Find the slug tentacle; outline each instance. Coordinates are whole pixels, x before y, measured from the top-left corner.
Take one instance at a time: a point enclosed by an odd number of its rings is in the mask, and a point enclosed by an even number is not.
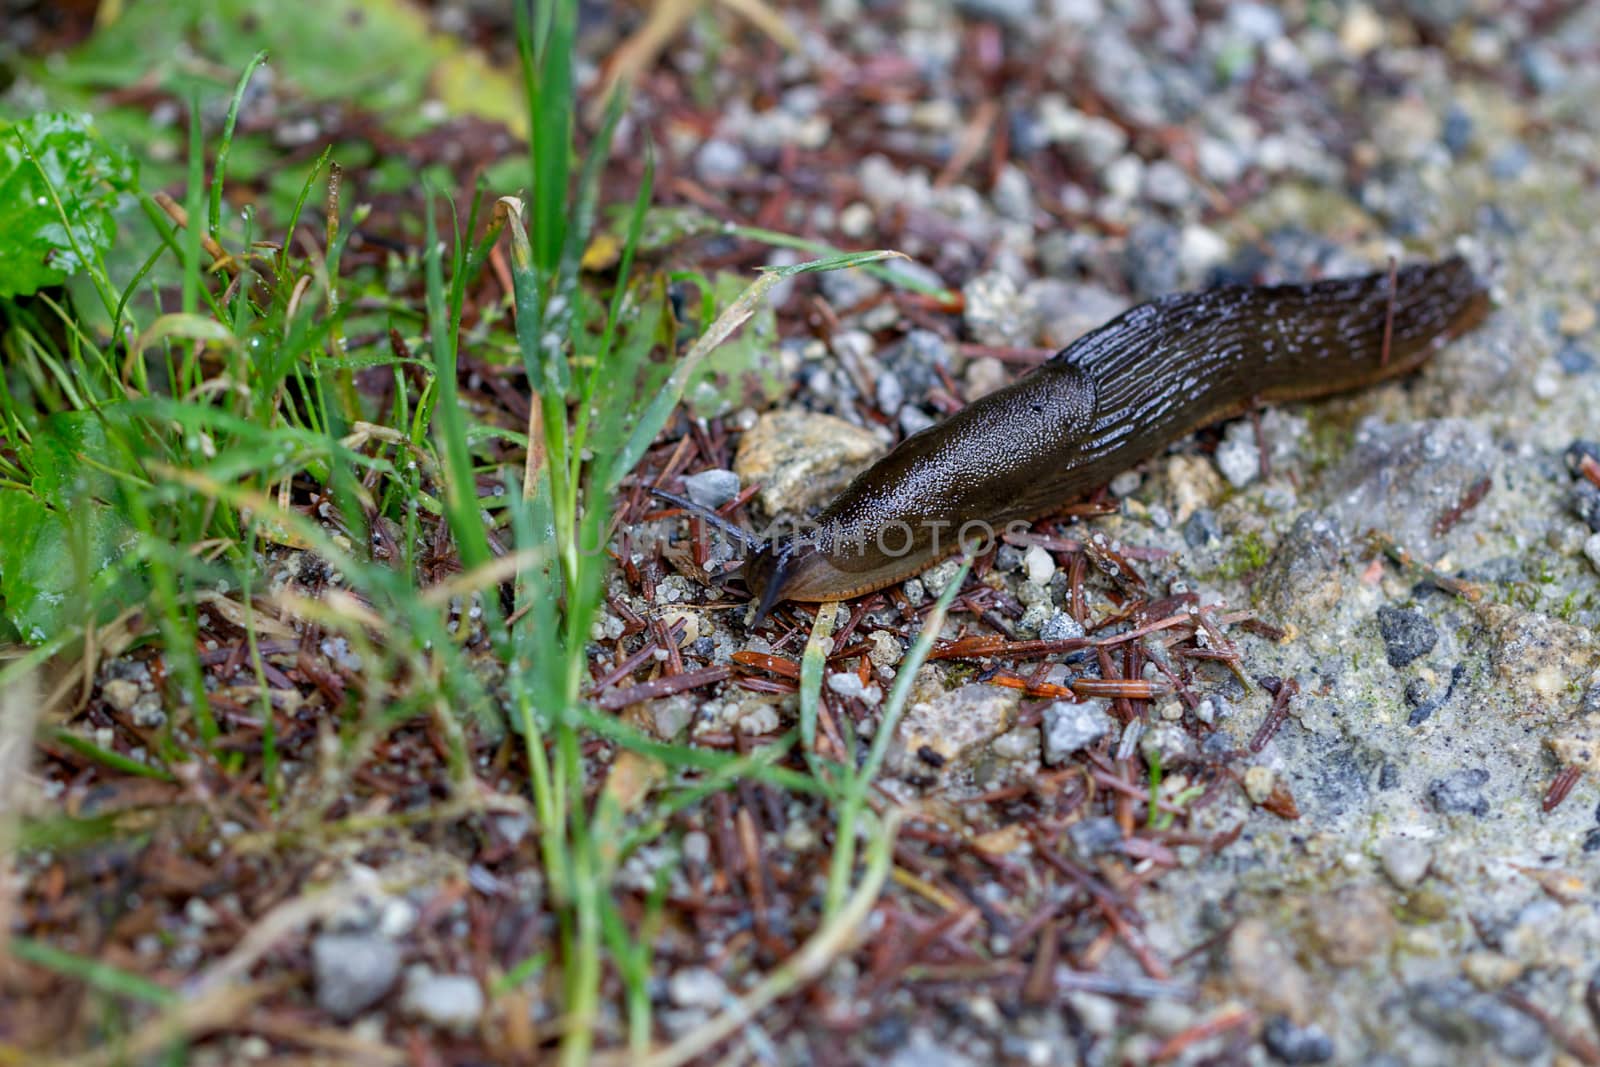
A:
[[[1414,370],[1443,342],[1479,324],[1488,309],[1487,294],[1463,259],[1456,258],[1363,276],[1278,286],[1231,286],[1165,297],[1135,307],[1069,346],[1035,371],[905,441],[853,481],[818,517],[808,534],[769,542],[746,561],[747,584],[760,603],[758,619],[780,600],[835,600],[863,594],[911,576],[956,549],[975,532],[992,541],[1009,525],[1050,512],[1202,425],[1244,411],[1255,403],[1305,399],[1366,386]]]

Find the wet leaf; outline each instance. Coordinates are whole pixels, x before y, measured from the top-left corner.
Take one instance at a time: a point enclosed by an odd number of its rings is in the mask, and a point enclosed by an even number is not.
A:
[[[58,283],[88,267],[109,249],[115,235],[113,212],[134,181],[134,167],[125,155],[102,140],[84,116],[47,112],[0,131],[0,249],[0,296],[26,295]]]

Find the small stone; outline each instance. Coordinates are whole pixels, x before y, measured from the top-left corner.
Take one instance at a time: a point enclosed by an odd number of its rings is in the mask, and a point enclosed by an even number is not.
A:
[[[1558,763],[1565,767],[1579,768],[1592,775],[1600,772],[1600,714],[1588,713],[1565,725],[1555,733],[1546,737],[1545,743]]]
[[[1396,923],[1390,913],[1384,893],[1373,885],[1347,887],[1316,897],[1311,903],[1311,938],[1323,959],[1337,967],[1352,967],[1385,957],[1388,946],[1396,934]]]
[[[1271,768],[1259,765],[1253,765],[1245,770],[1243,786],[1252,803],[1259,805],[1265,803],[1271,796],[1278,777]]]
[[[1522,975],[1525,966],[1520,962],[1494,951],[1474,951],[1466,954],[1462,960],[1462,971],[1478,990],[1493,992],[1503,989]]]
[[[1048,641],[1062,641],[1082,637],[1086,634],[1083,626],[1067,612],[1056,609],[1042,625],[1039,633],[1040,639]]]
[[[1527,711],[1531,714],[1549,714],[1569,698],[1569,687],[1592,668],[1597,654],[1596,636],[1590,629],[1534,612],[1522,612],[1504,605],[1491,605],[1482,613],[1494,632],[1495,643],[1491,655],[1497,674],[1512,691],[1528,698]]]
[[[164,725],[167,720],[161,695],[155,692],[146,692],[141,694],[131,707],[130,711],[134,724],[145,729],[157,729]]]
[[[688,967],[678,971],[668,980],[667,996],[677,1006],[687,1008],[715,1009],[722,1005],[729,996],[725,981],[715,972],[705,967]]]
[[[1492,177],[1499,181],[1508,182],[1517,179],[1526,169],[1532,160],[1531,151],[1521,141],[1514,141],[1504,146],[1489,159],[1488,168]]]
[[[898,375],[892,372],[886,371],[878,376],[875,385],[875,399],[878,409],[885,415],[894,416],[901,412],[905,402],[905,389]]]
[[[1161,766],[1169,768],[1190,758],[1194,750],[1194,739],[1176,723],[1163,721],[1147,729],[1139,740],[1139,750],[1146,763],[1152,766],[1159,762]]]
[[[1340,24],[1338,34],[1341,47],[1349,54],[1356,57],[1363,57],[1384,43],[1386,32],[1383,22],[1372,8],[1363,3],[1357,3],[1348,8]]]
[[[968,330],[979,343],[1000,346],[1013,346],[1030,342],[1036,316],[1031,308],[1025,307],[1018,287],[1009,275],[996,269],[974,276],[962,289],[965,305],[963,317]]]
[[[746,706],[738,720],[739,731],[749,736],[761,736],[777,732],[781,725],[780,717],[776,708],[766,702],[752,702],[752,706]]]
[[[1600,315],[1593,303],[1585,300],[1573,300],[1561,313],[1558,320],[1558,328],[1564,335],[1575,336],[1586,333],[1594,328]]]
[[[1213,230],[1197,224],[1184,226],[1181,234],[1179,251],[1181,266],[1185,277],[1198,280],[1227,258],[1229,253],[1229,246],[1225,239]]]
[[[738,177],[749,163],[747,155],[742,147],[734,143],[718,139],[713,139],[703,144],[695,156],[696,175],[703,181],[712,184],[721,184]]]
[[[863,695],[865,687],[857,674],[848,671],[829,674],[826,680],[830,690],[848,699],[860,699]]]
[[[1556,362],[1564,373],[1570,376],[1581,376],[1589,373],[1595,368],[1595,357],[1587,350],[1572,342],[1560,346],[1555,355]]]
[[[401,1004],[402,1011],[409,1016],[437,1027],[461,1033],[469,1031],[476,1027],[484,1010],[484,995],[478,981],[470,975],[439,975],[424,966],[409,971]]]
[[[793,410],[764,413],[740,442],[733,468],[743,484],[761,483],[760,502],[768,514],[799,513],[832,497],[857,471],[881,452],[883,446],[873,434],[834,416]]]
[[[1471,147],[1475,124],[1470,114],[1459,106],[1452,105],[1446,113],[1441,136],[1446,147],[1454,156],[1460,157]]]
[[[1143,176],[1142,186],[1145,197],[1156,204],[1175,208],[1184,206],[1193,198],[1194,189],[1186,173],[1174,163],[1166,159],[1160,159],[1148,166]]]
[[[1125,471],[1113,478],[1109,486],[1112,495],[1120,499],[1130,496],[1137,491],[1142,483],[1142,475],[1137,471]]]
[[[1481,818],[1489,813],[1488,800],[1482,795],[1482,788],[1489,782],[1490,774],[1485,768],[1474,768],[1454,772],[1442,778],[1432,779],[1427,788],[1427,794],[1435,810],[1443,814],[1468,814]]]
[[[844,235],[853,239],[864,238],[870,231],[876,219],[873,210],[868,204],[857,201],[846,206],[840,213],[838,219],[839,230]]]
[[[1260,451],[1251,426],[1247,423],[1240,422],[1230,425],[1216,451],[1215,456],[1217,467],[1228,482],[1236,488],[1243,488],[1259,478],[1261,465]]]
[[[1438,632],[1434,624],[1418,611],[1384,606],[1377,611],[1379,630],[1385,644],[1388,662],[1393,667],[1402,667],[1433,650],[1438,640]]]
[[[115,710],[127,714],[141,694],[140,686],[133,681],[118,678],[108,681],[102,686],[101,695],[105,702]]]
[[[1009,372],[1001,361],[993,357],[984,356],[971,360],[964,374],[966,401],[971,402],[1002,389],[1009,383],[1011,376]]]
[[[1399,889],[1408,890],[1419,884],[1425,876],[1431,860],[1430,850],[1422,842],[1412,838],[1397,836],[1385,839],[1380,846],[1380,863],[1392,883]]]
[[[1494,995],[1476,991],[1463,979],[1419,983],[1408,994],[1410,1013],[1417,1022],[1442,1038],[1458,1045],[1472,1047],[1492,1042],[1502,1056],[1512,1061],[1527,1061],[1539,1058],[1548,1048],[1548,1038],[1540,1023]]]
[[[1056,564],[1052,555],[1045,549],[1037,545],[1028,547],[1024,557],[1024,565],[1029,582],[1042,586],[1047,585],[1056,572]]]
[[[948,769],[960,766],[1012,726],[1019,698],[1017,693],[978,683],[973,683],[912,703],[899,727],[897,742],[899,749],[897,761],[902,770],[925,774],[930,767],[923,753],[933,753],[939,767]]]
[[[1215,513],[1207,509],[1199,509],[1192,514],[1184,525],[1183,532],[1185,541],[1191,548],[1201,548],[1221,541],[1223,534]]]
[[[1262,1034],[1263,1042],[1270,1054],[1280,1062],[1288,1064],[1313,1064],[1326,1062],[1332,1059],[1335,1051],[1332,1039],[1316,1025],[1297,1026],[1284,1015],[1276,1015],[1266,1021]]]
[[[1116,819],[1110,816],[1096,816],[1080,820],[1068,827],[1067,833],[1075,852],[1082,858],[1090,858],[1119,847],[1122,841],[1122,830]]]
[[[401,951],[395,943],[385,938],[366,935],[322,934],[313,940],[311,946],[315,999],[319,1008],[338,1021],[348,1021],[381,1000],[393,985],[401,966]]]
[[[1600,572],[1600,533],[1592,533],[1584,542],[1583,551],[1585,556],[1596,570]]]
[[[730,470],[711,469],[684,478],[687,495],[694,502],[702,507],[713,510],[720,508],[738,495],[741,487],[740,477]]]
[[[1072,754],[1089,746],[1112,731],[1114,723],[1108,713],[1109,701],[1102,699],[1093,699],[1080,703],[1058,701],[1051,704],[1044,711],[1042,726],[1045,762],[1053,766],[1065,763]]]
[[[1113,198],[1120,201],[1131,201],[1136,197],[1144,181],[1145,171],[1145,164],[1137,155],[1125,154],[1118,158],[1104,170],[1102,179],[1108,194]]]
[[[1245,918],[1235,924],[1227,939],[1227,981],[1238,989],[1244,999],[1253,1003],[1262,1011],[1286,1015],[1291,1021],[1304,1021],[1311,1015],[1312,996],[1309,978],[1296,961],[1294,953],[1284,944],[1266,921],[1258,918]]]
[[[1574,483],[1570,496],[1570,502],[1573,513],[1588,525],[1593,532],[1600,532],[1600,489],[1587,480],[1581,480]]]

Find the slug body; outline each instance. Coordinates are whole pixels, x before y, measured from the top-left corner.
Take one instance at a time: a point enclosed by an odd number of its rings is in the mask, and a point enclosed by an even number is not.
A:
[[[1369,385],[1410,372],[1446,340],[1476,326],[1488,309],[1487,294],[1463,259],[1455,258],[1365,276],[1277,286],[1231,286],[1164,297],[1138,306],[1082,337],[1014,384],[976,400],[941,423],[913,435],[858,477],[818,515],[807,535],[771,540],[746,562],[747,582],[763,614],[782,600],[823,601],[851,598],[903,580],[958,549],[960,538],[1002,534],[1007,526],[1049,513],[1203,425],[1246,411],[1257,404],[1312,398]]]

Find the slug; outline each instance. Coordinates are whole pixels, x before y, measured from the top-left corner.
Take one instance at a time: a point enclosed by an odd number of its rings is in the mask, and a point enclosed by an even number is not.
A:
[[[1055,510],[1201,426],[1245,412],[1260,403],[1300,400],[1361,388],[1417,369],[1443,342],[1476,326],[1488,311],[1488,295],[1463,258],[1452,258],[1364,276],[1271,286],[1235,285],[1165,296],[1133,308],[1071,344],[1026,376],[907,439],[851,482],[817,517],[809,533],[761,543],[745,562],[746,583],[759,606],[756,624],[780,601],[835,601],[862,595],[910,577],[958,549],[961,527],[977,523],[992,534]]]

